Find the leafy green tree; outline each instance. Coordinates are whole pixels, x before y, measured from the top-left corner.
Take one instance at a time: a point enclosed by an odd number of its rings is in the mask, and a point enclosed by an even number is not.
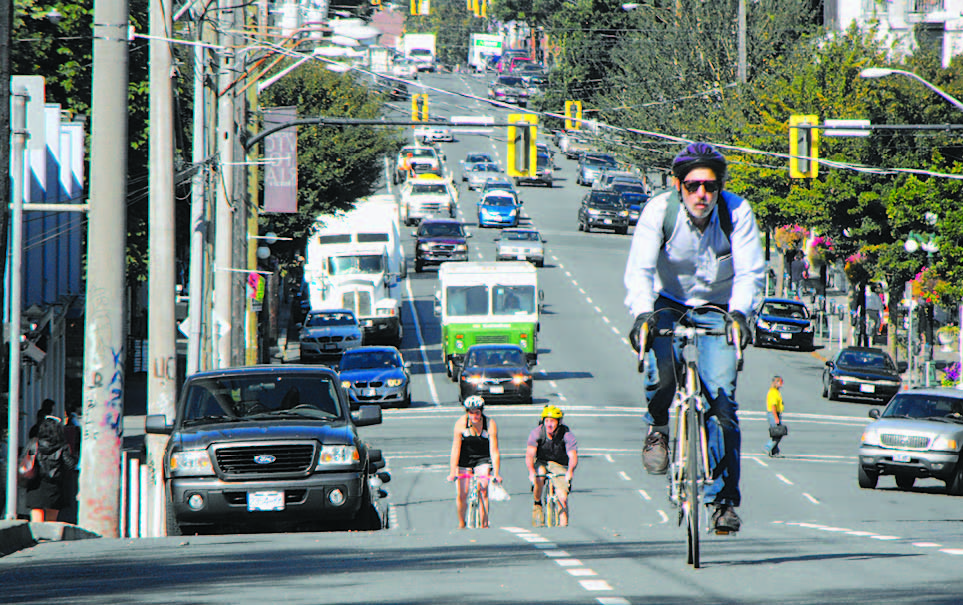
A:
[[[430,2],[431,13],[427,15],[407,15],[404,30],[411,33],[436,33],[437,60],[443,64],[451,66],[467,63],[470,33],[484,33],[488,31],[486,20],[477,17],[469,10],[464,0],[440,0]]]

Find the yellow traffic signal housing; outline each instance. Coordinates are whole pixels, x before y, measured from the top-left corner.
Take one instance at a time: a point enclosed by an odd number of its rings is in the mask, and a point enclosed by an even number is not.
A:
[[[428,110],[428,95],[419,93],[412,95],[412,121],[427,121],[429,117]]]
[[[565,102],[565,130],[575,130],[580,129],[581,125],[582,111],[582,105],[581,101],[570,100]]]
[[[795,126],[804,125],[814,126],[818,125],[818,116],[814,115],[790,115],[789,128],[790,178],[814,178],[818,176],[818,130],[814,128],[799,128]]]
[[[508,119],[509,124],[507,137],[508,143],[507,174],[513,177],[535,177],[537,169],[537,149],[536,145],[538,116],[530,114],[509,114]]]
[[[430,14],[430,0],[410,0],[410,15],[426,15]]]

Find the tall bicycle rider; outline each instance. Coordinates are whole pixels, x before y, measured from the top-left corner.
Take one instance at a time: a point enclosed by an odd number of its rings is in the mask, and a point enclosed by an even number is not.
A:
[[[571,429],[561,422],[564,415],[561,409],[553,405],[547,405],[543,408],[539,425],[532,430],[527,440],[526,461],[534,497],[532,520],[533,526],[540,526],[546,521],[542,503],[542,493],[545,488],[546,473],[550,473],[560,507],[559,526],[568,526],[568,498],[572,479],[578,463],[577,441]]]
[[[495,421],[484,414],[484,399],[476,394],[465,399],[463,403],[467,413],[455,421],[450,462],[449,481],[457,481],[456,503],[460,528],[466,528],[466,518],[467,498],[470,480],[468,476],[476,474],[481,498],[481,520],[480,527],[488,527],[488,485],[489,479],[500,482],[500,457],[497,427]]]
[[[639,351],[639,336],[643,327],[669,329],[686,313],[696,327],[726,333],[728,324],[737,323],[741,336],[740,348],[745,348],[751,340],[747,318],[764,288],[765,264],[756,219],[747,201],[723,190],[727,174],[727,161],[711,144],[692,143],[679,153],[672,161],[672,187],[649,201],[643,209],[634,234],[624,276],[627,293],[625,303],[635,319],[630,335],[632,346]],[[717,532],[729,533],[739,531],[742,522],[735,510],[741,502],[739,487],[741,438],[735,396],[738,357],[725,336],[708,336],[700,340],[698,366],[708,407],[707,435],[710,467],[715,481],[705,487],[703,500],[714,507],[710,521]],[[665,474],[668,466],[669,409],[673,399],[681,353],[678,340],[670,337],[653,338],[646,365],[645,386],[648,428],[642,452],[643,465],[650,474]],[[709,305],[728,314],[697,309]]]

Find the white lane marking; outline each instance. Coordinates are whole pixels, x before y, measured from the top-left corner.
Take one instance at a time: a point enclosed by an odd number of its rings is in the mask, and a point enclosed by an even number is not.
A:
[[[584,295],[586,294],[586,292],[583,288],[579,287],[578,288],[579,292]]]
[[[623,471],[619,471],[619,475],[623,480],[627,481],[631,481],[631,479],[628,474]]]
[[[660,524],[661,523],[666,523],[670,520],[668,516],[664,511],[660,509],[661,510],[657,510],[657,512],[661,518]]]
[[[611,463],[614,463],[614,459],[612,458],[611,454],[605,454],[604,456],[607,461]]]
[[[582,567],[583,565],[580,560],[571,558],[560,558],[555,560],[558,565],[564,567]]]
[[[963,549],[941,549],[940,552],[951,555],[963,555]]]
[[[886,541],[893,540],[897,540],[901,539],[900,537],[896,536],[875,535],[869,537],[872,539],[882,540]]]
[[[845,533],[852,531],[848,529],[835,527],[820,526],[816,528],[822,531]]]
[[[578,577],[597,576],[598,574],[594,570],[586,568],[582,568],[580,569],[565,569],[569,574],[573,576]]]
[[[617,336],[620,336],[619,330],[614,326],[612,326],[611,329],[613,333]]]
[[[872,532],[862,531],[848,531],[847,534],[850,535],[860,537],[868,537],[876,535],[876,534]]]
[[[602,316],[602,318],[603,322],[607,324],[611,324],[611,321],[606,317],[608,316]]]
[[[591,297],[586,297],[586,301],[591,305],[594,305],[594,303]],[[601,311],[596,307],[597,310]]]
[[[578,582],[585,590],[590,591],[605,591],[612,590],[612,588],[606,581],[602,580],[582,580]]]
[[[557,384],[556,381],[550,379],[549,384],[553,389],[557,388]]]
[[[627,346],[631,346],[631,344],[627,338],[623,337],[622,340],[623,343]]]
[[[427,350],[422,333],[418,316],[414,306],[414,297],[411,287],[410,278],[406,277],[405,283],[408,296],[409,314],[413,319],[415,326],[415,331],[418,342],[423,365],[426,371],[425,375],[428,385],[432,404],[436,406],[440,405],[438,393],[434,381],[433,374],[430,370],[430,365],[427,355]]]
[[[780,480],[788,485],[794,485],[793,482],[792,482],[783,475],[777,473],[776,476]]]
[[[558,396],[560,401],[567,401],[567,399],[564,395],[560,393]]]
[[[557,258],[553,256],[553,260],[558,261],[556,264],[557,264],[558,268],[563,269],[564,271],[564,266]]]
[[[572,278],[572,276],[570,272],[567,270],[564,271],[566,277]],[[577,286],[577,282],[573,279],[572,279],[572,283],[575,283]]]
[[[535,535],[531,535],[527,536],[519,533],[519,537],[531,543],[542,543],[550,541],[542,536]]]
[[[568,557],[570,556],[568,552],[563,550],[548,550],[543,553],[544,555],[550,558],[563,557]]]
[[[916,547],[925,548],[940,548],[943,546],[940,544],[929,542],[915,542],[911,544]]]
[[[596,600],[599,605],[630,605],[630,601],[624,598],[620,597],[600,597],[596,599]]]
[[[803,493],[803,496],[808,499],[808,500],[814,504],[820,504],[820,502],[814,497],[808,493]]]
[[[752,457],[754,458],[750,458],[759,464],[759,465],[764,467],[768,467],[768,465],[765,461],[760,458]]]
[[[638,491],[641,496],[644,500],[651,501],[651,496],[644,490],[642,489],[638,490]]]
[[[529,533],[529,530],[517,527],[503,527],[502,529],[509,532],[517,534],[520,533]]]
[[[595,305],[594,308],[594,309],[596,312],[601,314],[602,312],[602,311],[599,306]],[[590,303],[591,305],[591,301],[589,301]]]

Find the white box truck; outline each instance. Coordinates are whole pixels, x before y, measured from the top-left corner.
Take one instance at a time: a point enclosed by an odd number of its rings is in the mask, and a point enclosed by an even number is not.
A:
[[[436,46],[436,34],[430,33],[408,33],[403,36],[402,42],[404,55],[418,66],[418,71],[427,71],[434,72],[436,68],[437,53]]]

